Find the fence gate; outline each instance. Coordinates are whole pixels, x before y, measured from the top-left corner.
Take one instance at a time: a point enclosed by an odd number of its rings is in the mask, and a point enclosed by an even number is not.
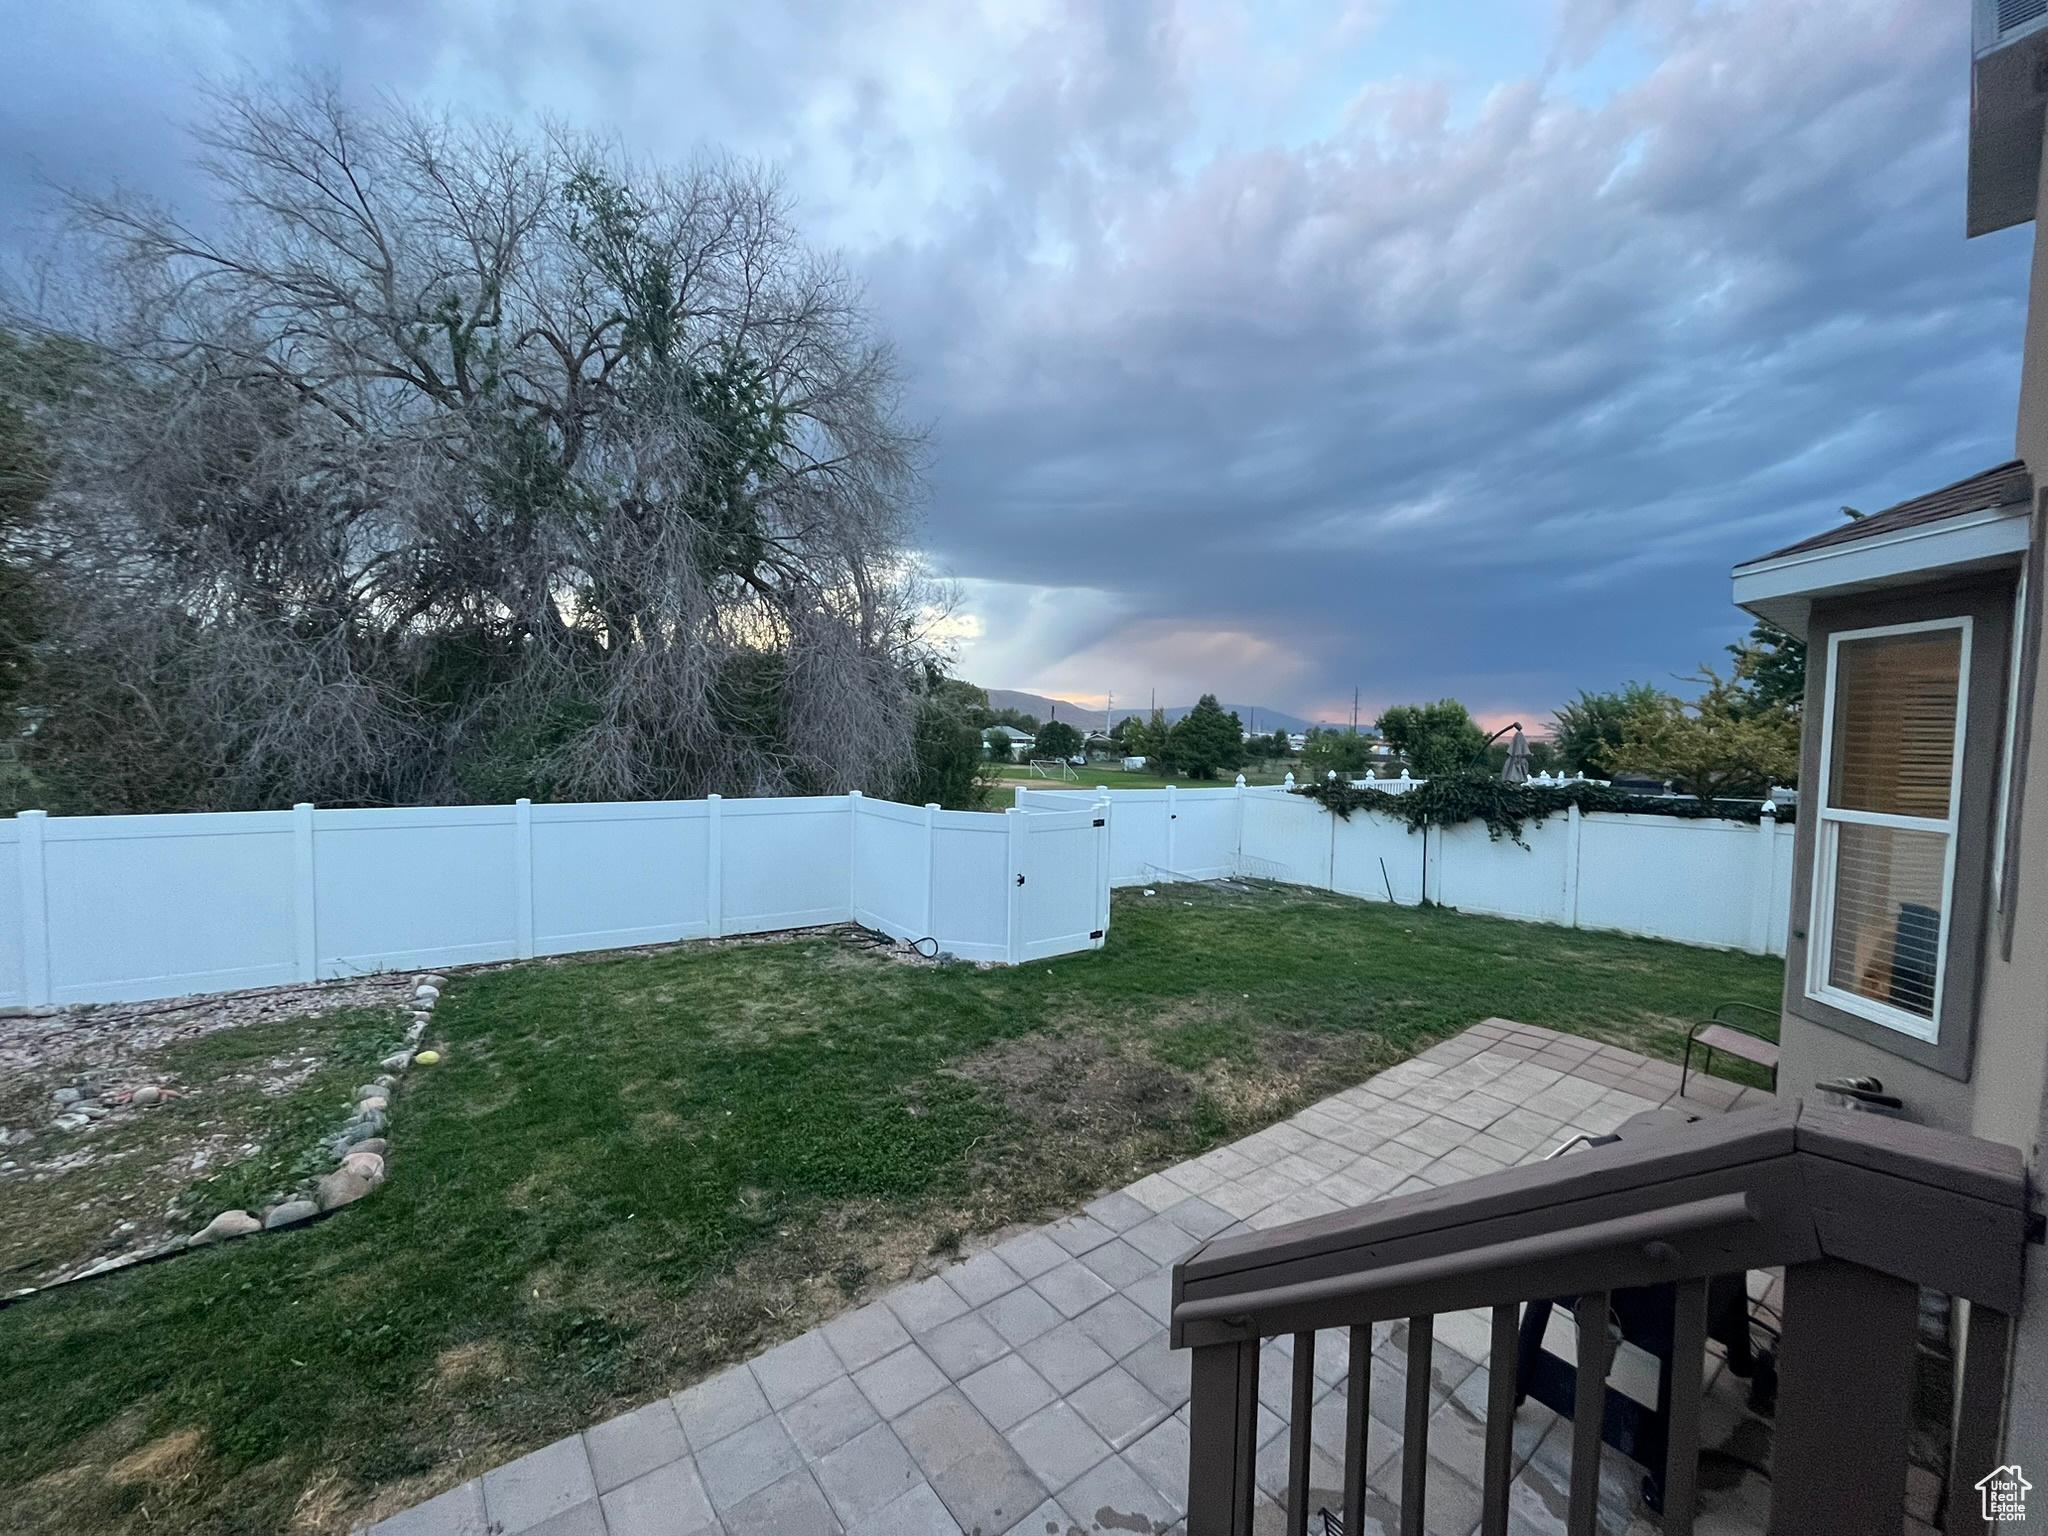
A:
[[[1102,945],[1108,922],[1109,805],[1105,801],[1081,810],[1013,812],[1015,851],[1012,917],[1012,957],[1023,962]]]

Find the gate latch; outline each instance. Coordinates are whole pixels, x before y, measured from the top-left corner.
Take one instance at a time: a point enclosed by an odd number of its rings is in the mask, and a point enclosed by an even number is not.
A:
[[[1020,887],[1026,884],[1026,877],[1022,872],[1016,875],[1016,885]]]

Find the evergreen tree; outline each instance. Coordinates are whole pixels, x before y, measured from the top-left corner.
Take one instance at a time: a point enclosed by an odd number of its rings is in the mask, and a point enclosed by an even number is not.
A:
[[[1197,779],[1210,779],[1223,771],[1233,771],[1244,762],[1244,729],[1236,712],[1223,712],[1214,694],[1204,694],[1193,709],[1167,732],[1165,756],[1175,769]]]

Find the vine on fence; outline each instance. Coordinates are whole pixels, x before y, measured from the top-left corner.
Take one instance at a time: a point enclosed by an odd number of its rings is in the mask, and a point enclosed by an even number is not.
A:
[[[1493,841],[1505,837],[1526,848],[1522,835],[1526,822],[1540,823],[1576,804],[1582,813],[1595,811],[1658,815],[1688,819],[1724,819],[1757,823],[1762,817],[1762,801],[1704,803],[1695,799],[1641,795],[1586,780],[1557,784],[1512,784],[1494,777],[1478,774],[1427,779],[1402,792],[1338,779],[1300,785],[1293,789],[1346,821],[1358,809],[1404,821],[1412,832],[1428,825],[1446,826],[1474,820],[1484,821]],[[1774,807],[1781,821],[1791,821],[1791,805]]]

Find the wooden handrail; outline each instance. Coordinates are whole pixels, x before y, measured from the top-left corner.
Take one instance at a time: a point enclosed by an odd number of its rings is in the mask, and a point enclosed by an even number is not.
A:
[[[1796,1102],[1627,1137],[1610,1145],[1254,1234],[1210,1240],[1173,1269],[1171,1343],[1194,1349],[1189,1536],[1249,1536],[1259,1342],[1286,1333],[1297,1338],[1296,1397],[1317,1329],[1351,1328],[1353,1393],[1343,1504],[1347,1515],[1363,1510],[1363,1408],[1373,1321],[1408,1318],[1412,1350],[1426,1357],[1435,1313],[1491,1306],[1497,1355],[1521,1301],[1577,1296],[1583,1320],[1603,1318],[1612,1292],[1677,1282],[1676,1348],[1703,1350],[1707,1280],[1717,1275],[1785,1265],[1788,1294],[1771,1530],[1845,1536],[1895,1522],[1904,1492],[1907,1383],[1919,1287],[1967,1300],[1974,1310],[1955,1439],[1957,1457],[1993,1454],[2011,1317],[2021,1306],[2028,1224],[2027,1178],[2016,1150],[1965,1136]],[[1605,1328],[1582,1327],[1570,1529],[1590,1531],[1608,1356]],[[1698,1403],[1670,1397],[1666,1536],[1691,1530],[1698,1449]],[[1402,1529],[1421,1530],[1426,1486],[1427,1369],[1410,1356],[1408,1453],[1404,1456]],[[1490,1391],[1483,1531],[1505,1530],[1511,1395]],[[1286,1513],[1290,1536],[1305,1530],[1306,1493],[1291,1484]],[[1306,1425],[1293,1425],[1291,1480],[1307,1476]],[[1962,1501],[1950,1501],[1950,1528],[1974,1529]]]
[[[1491,1277],[1635,1244],[1653,1264],[1677,1260],[1676,1240],[1759,1221],[1760,1213],[1750,1193],[1738,1191],[1686,1203],[1351,1274],[1182,1303],[1173,1310],[1176,1323],[1232,1318],[1320,1303],[1371,1303],[1376,1296],[1418,1285],[1448,1285],[1482,1276]]]

